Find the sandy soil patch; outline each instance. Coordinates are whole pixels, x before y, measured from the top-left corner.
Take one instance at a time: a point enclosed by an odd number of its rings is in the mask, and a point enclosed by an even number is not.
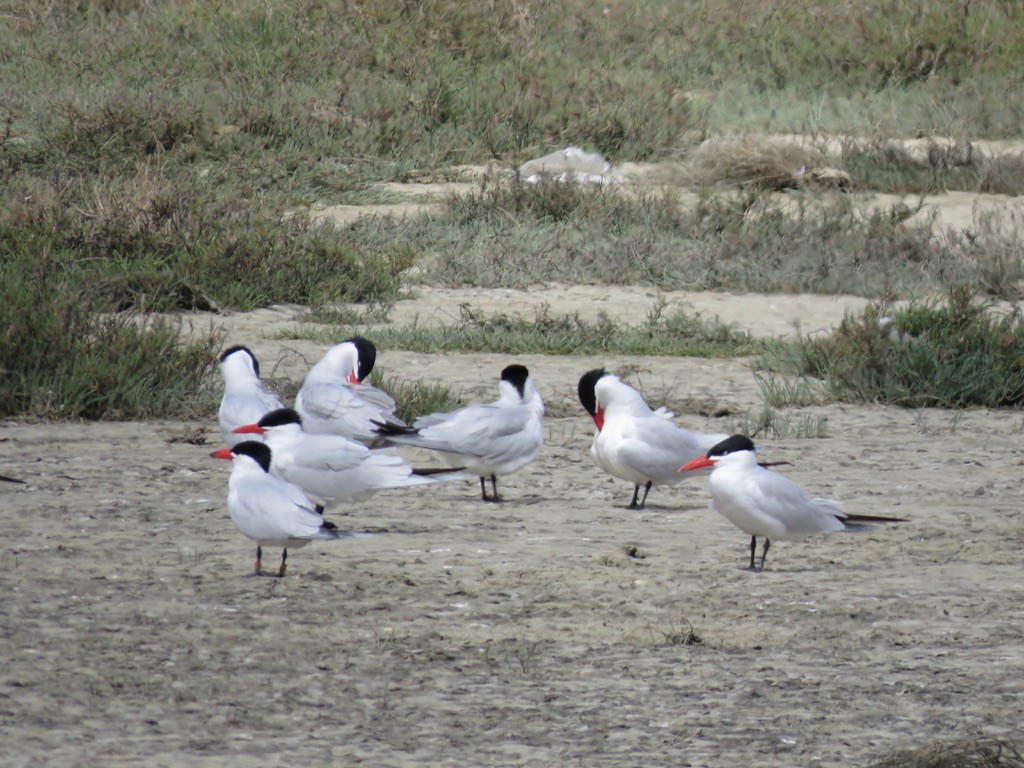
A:
[[[747,537],[707,508],[704,481],[653,491],[648,510],[625,510],[632,489],[599,473],[588,454],[591,426],[586,415],[547,420],[547,445],[537,462],[503,482],[506,504],[483,505],[472,481],[380,494],[366,504],[329,511],[342,528],[380,530],[371,538],[312,545],[294,554],[285,580],[251,577],[253,547],[232,526],[225,510],[227,463],[207,458],[217,439],[213,423],[5,424],[0,437],[0,470],[28,481],[24,486],[0,484],[0,510],[8,544],[2,580],[0,731],[10,764],[202,766],[230,764],[432,766],[726,766],[858,765],[889,749],[974,734],[1012,735],[1024,720],[1024,583],[1019,576],[1024,533],[1020,414],[994,411],[947,412],[828,406],[830,439],[767,442],[764,454],[810,491],[846,500],[851,511],[907,516],[908,523],[861,535],[836,535],[774,546],[764,574],[746,573]],[[649,392],[664,386],[749,407],[759,404],[756,384],[743,361],[523,357],[547,400],[572,399],[577,375],[597,364],[639,363]],[[490,355],[427,356],[384,351],[379,362],[391,371],[435,377],[489,398],[504,358]],[[687,427],[721,431],[722,422],[681,413]],[[209,445],[183,442],[199,433]]]

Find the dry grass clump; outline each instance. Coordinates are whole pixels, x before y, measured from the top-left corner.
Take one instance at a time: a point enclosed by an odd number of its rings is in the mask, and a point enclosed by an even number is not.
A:
[[[701,144],[691,153],[686,169],[689,180],[698,185],[728,185],[757,190],[779,190],[806,187],[849,189],[850,177],[842,170],[829,167],[827,159],[820,151],[804,145],[760,136],[742,136],[708,139]]]
[[[983,738],[951,742],[939,743],[915,750],[901,750],[871,764],[870,768],[1024,768],[1024,758],[1013,742],[992,738]]]

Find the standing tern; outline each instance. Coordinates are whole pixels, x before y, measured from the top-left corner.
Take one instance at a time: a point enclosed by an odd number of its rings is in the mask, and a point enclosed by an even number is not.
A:
[[[594,369],[583,375],[578,382],[578,395],[581,403],[593,419],[596,430],[590,451],[598,467],[610,475],[634,483],[634,493],[628,509],[643,509],[651,486],[674,484],[683,478],[678,471],[680,465],[703,455],[713,446],[725,438],[725,434],[709,435],[687,431],[671,421],[672,414],[664,409],[652,411],[637,391],[604,369]],[[639,499],[641,485],[644,495]]]
[[[317,511],[323,511],[322,505],[334,500],[353,501],[364,499],[377,491],[425,484],[462,475],[450,470],[415,469],[400,456],[388,450],[373,450],[354,440],[337,435],[307,433],[303,428],[301,416],[294,409],[282,408],[268,413],[256,423],[235,428],[235,433],[246,435],[260,435],[271,451],[270,472],[302,489],[317,505]]]
[[[279,398],[265,386],[259,377],[259,365],[255,356],[246,346],[231,346],[220,357],[220,365],[225,387],[218,414],[218,421],[224,442],[230,447],[245,439],[232,431],[238,427],[255,422],[265,414],[284,405]]]
[[[335,539],[355,536],[356,534],[338,531],[333,523],[325,522],[300,488],[269,473],[271,462],[271,449],[263,443],[247,440],[211,453],[214,458],[232,460],[233,464],[228,484],[229,489],[227,503],[229,514],[238,529],[247,537],[257,542],[255,570],[257,575],[262,573],[262,545],[282,547],[282,557],[278,576],[284,577],[287,567],[287,548],[299,549],[314,539]]]
[[[499,382],[499,398],[491,404],[476,404],[448,413],[435,413],[418,418],[411,428],[382,423],[377,423],[377,434],[390,442],[414,446],[443,452],[451,464],[479,476],[482,501],[501,501],[497,488],[497,477],[517,471],[534,459],[542,448],[544,404],[531,379],[525,366],[513,363],[502,370]],[[488,495],[485,484],[489,477],[493,493]]]
[[[800,487],[787,478],[757,464],[753,442],[745,435],[733,435],[709,450],[706,456],[692,460],[678,471],[686,472],[709,467],[713,468],[709,480],[713,508],[751,537],[749,571],[763,570],[771,539],[796,540],[820,532],[874,530],[877,523],[903,522],[903,518],[846,514],[841,510],[840,503],[834,500],[808,497]],[[765,537],[759,568],[755,567],[756,536]]]
[[[374,422],[383,422],[404,428],[405,423],[395,415],[396,403],[387,393],[363,382],[373,369],[377,352],[371,341],[361,337],[353,337],[329,349],[318,363],[310,369],[296,398],[296,409],[302,418],[306,431],[316,434],[334,434],[354,439],[367,445],[377,445],[381,440],[374,430]]]

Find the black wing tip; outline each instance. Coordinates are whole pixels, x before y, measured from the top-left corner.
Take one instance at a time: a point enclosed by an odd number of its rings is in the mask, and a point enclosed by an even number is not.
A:
[[[447,467],[443,468],[413,468],[411,474],[418,476],[422,476],[427,477],[445,474],[456,473],[465,471],[466,467]]]
[[[861,523],[869,524],[878,523],[901,523],[908,522],[909,518],[886,516],[882,516],[855,514],[847,514],[844,519],[844,522]]]
[[[375,434],[385,437],[392,436],[419,434],[416,428],[391,422],[387,422],[375,420],[370,420],[374,427]]]

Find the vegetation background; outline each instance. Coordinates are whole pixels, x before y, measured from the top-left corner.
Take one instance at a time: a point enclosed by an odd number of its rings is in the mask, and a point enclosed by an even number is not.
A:
[[[674,2],[335,2],[87,0],[63,3],[0,2],[0,415],[103,418],[167,416],[209,411],[217,338],[177,343],[174,322],[135,319],[153,311],[250,308],[291,301],[317,308],[358,300],[386,308],[414,281],[448,285],[528,285],[547,280],[767,291],[855,292],[887,301],[962,286],[972,292],[1016,299],[1023,271],[1019,236],[936,236],[931,230],[902,225],[913,211],[902,204],[864,217],[834,194],[828,206],[815,206],[820,194],[794,192],[795,210],[775,197],[779,158],[727,143],[704,174],[690,174],[699,203],[682,206],[677,188],[624,194],[553,183],[527,186],[511,172],[523,161],[572,144],[602,153],[613,162],[689,162],[715,137],[790,134],[841,140],[824,160],[846,172],[857,190],[924,193],[948,189],[1018,194],[1024,186],[1024,159],[969,150],[977,141],[1019,138],[1024,113],[1024,6],[1012,0],[883,0],[871,4],[777,0]],[[511,173],[488,176],[471,194],[449,199],[438,214],[402,222],[369,220],[341,228],[313,224],[307,213],[317,205],[380,203],[396,199],[381,182],[459,178],[459,166],[489,162]],[[922,161],[889,140],[907,137],[950,137]]]

